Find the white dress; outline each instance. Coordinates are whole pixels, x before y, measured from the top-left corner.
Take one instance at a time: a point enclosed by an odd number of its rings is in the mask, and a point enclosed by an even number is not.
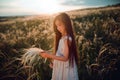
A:
[[[75,61],[74,59],[74,65],[73,63],[74,66],[73,67],[69,66],[69,60],[65,62],[64,61],[54,60],[53,65],[52,79],[50,80],[78,80],[78,76],[77,67]],[[73,39],[69,36],[65,36],[61,38],[59,42],[58,49],[56,55],[57,56],[63,56],[63,52],[65,45],[64,44],[64,40],[68,38],[70,39],[68,40],[72,40]]]

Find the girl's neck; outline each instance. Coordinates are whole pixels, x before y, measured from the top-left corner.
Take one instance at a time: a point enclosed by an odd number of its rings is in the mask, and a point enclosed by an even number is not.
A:
[[[67,33],[63,33],[62,36],[62,37],[67,36]]]

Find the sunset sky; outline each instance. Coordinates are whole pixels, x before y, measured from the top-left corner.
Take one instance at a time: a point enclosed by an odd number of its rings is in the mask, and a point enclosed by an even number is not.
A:
[[[38,14],[36,15],[43,14],[52,14],[58,12],[71,10],[78,9],[86,8],[97,7],[105,6],[115,4],[120,3],[120,1],[118,0],[0,0],[0,16],[10,16],[25,15],[34,15]]]

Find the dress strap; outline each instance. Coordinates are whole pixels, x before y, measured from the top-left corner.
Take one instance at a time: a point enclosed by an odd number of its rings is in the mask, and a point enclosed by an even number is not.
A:
[[[70,36],[64,36],[64,40],[66,39],[70,39],[68,40],[72,41],[72,37]]]

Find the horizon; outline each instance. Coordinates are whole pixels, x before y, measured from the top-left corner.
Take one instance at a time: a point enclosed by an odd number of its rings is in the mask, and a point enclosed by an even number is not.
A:
[[[0,14],[1,18],[3,16],[22,16],[37,15],[45,15],[49,14],[47,15],[55,14],[55,13],[68,11],[82,9],[90,8],[103,7],[111,5],[119,4],[120,2],[119,0],[113,0],[115,1],[110,0],[106,0],[106,2],[104,2],[104,0],[99,1],[95,0],[90,0],[92,1],[86,0],[60,0],[62,1],[54,0],[43,0],[45,1],[36,0],[32,1],[34,0],[28,0],[24,1],[24,0],[19,1],[15,0],[1,0],[0,3]]]

